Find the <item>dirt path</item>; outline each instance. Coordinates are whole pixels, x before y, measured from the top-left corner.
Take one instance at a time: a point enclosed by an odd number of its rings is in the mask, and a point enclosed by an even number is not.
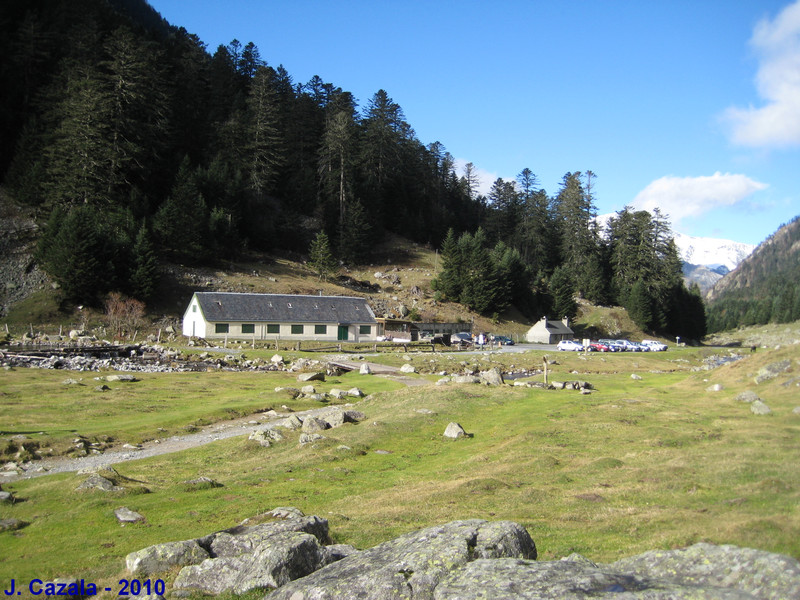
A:
[[[125,448],[79,458],[57,457],[43,459],[30,463],[26,463],[27,470],[15,476],[4,476],[0,471],[0,483],[32,478],[57,473],[96,469],[106,465],[111,465],[186,450],[224,439],[250,434],[260,425],[294,414],[301,418],[330,410],[330,405],[325,407],[292,413],[273,415],[252,415],[231,420],[218,422],[204,428],[199,432],[150,441],[142,444],[140,448]],[[416,386],[430,384],[427,380],[406,376],[397,368],[368,362],[374,375],[389,378],[409,386]],[[359,369],[362,362],[354,363],[352,368]]]

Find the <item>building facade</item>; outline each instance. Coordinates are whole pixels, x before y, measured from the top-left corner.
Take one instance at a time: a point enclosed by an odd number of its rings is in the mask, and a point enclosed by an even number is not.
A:
[[[562,340],[570,340],[574,338],[574,332],[569,326],[569,320],[565,317],[562,321],[548,319],[547,317],[543,317],[540,321],[530,328],[526,334],[526,340],[530,343],[554,344]]]
[[[184,314],[182,335],[189,337],[270,340],[308,340],[365,342],[376,341],[378,334],[378,325],[373,312],[365,299],[356,297],[291,295],[223,292],[195,292]]]

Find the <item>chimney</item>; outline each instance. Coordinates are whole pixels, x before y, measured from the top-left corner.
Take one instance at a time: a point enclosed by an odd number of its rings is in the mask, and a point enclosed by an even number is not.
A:
[[[569,327],[569,320],[568,316],[564,316],[566,317],[563,317],[562,322],[566,327]]]

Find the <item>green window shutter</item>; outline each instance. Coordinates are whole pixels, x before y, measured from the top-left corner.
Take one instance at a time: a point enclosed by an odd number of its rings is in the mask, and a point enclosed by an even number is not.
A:
[[[278,324],[267,324],[267,333],[270,334],[279,334],[280,332],[280,325]]]
[[[359,328],[359,334],[362,335],[370,335],[371,333],[371,326],[369,325],[361,325]]]
[[[255,333],[255,325],[253,324],[242,324],[242,333],[245,334],[251,334]]]
[[[295,335],[299,335],[303,334],[304,330],[304,326],[301,324],[292,324],[291,327],[291,333]]]
[[[318,335],[323,335],[327,334],[327,326],[325,325],[315,325],[315,329],[314,333]]]
[[[229,333],[229,324],[225,323],[216,323],[215,326],[215,333],[220,334],[224,334]]]

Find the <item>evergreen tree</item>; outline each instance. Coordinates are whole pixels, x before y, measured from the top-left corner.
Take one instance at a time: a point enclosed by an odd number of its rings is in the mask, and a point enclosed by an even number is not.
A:
[[[309,251],[309,263],[317,273],[320,279],[327,280],[328,276],[334,274],[338,269],[338,265],[332,253],[328,237],[324,231],[320,231],[312,242]]]
[[[552,313],[557,318],[567,317],[571,319],[577,314],[577,304],[575,300],[576,289],[572,275],[567,267],[562,265],[556,268],[550,278],[549,283],[549,291],[552,298]]]
[[[487,247],[487,238],[483,229],[479,228],[473,236],[465,232],[459,239],[460,251],[464,259],[464,280],[460,297],[460,302],[476,312],[483,314],[494,310],[497,290],[496,285],[496,272],[491,255]]]
[[[339,256],[346,262],[350,264],[357,264],[367,259],[370,253],[373,229],[369,218],[360,202],[354,201],[347,204],[339,229]]]
[[[562,262],[574,279],[576,291],[593,301],[595,299],[589,296],[589,290],[597,289],[597,283],[590,279],[596,275],[596,270],[588,268],[592,261],[598,259],[599,251],[599,238],[593,225],[596,212],[591,195],[585,189],[581,180],[581,172],[565,174],[561,189],[554,202],[556,215],[560,234],[560,252]]]
[[[441,253],[441,271],[431,282],[433,289],[446,300],[457,301],[460,296],[464,279],[465,261],[453,229],[449,228],[443,243]]]
[[[107,282],[113,279],[113,273],[109,273],[108,247],[100,228],[98,217],[94,210],[88,207],[72,208],[55,231],[50,231],[40,253],[45,271],[60,285],[64,298],[69,301],[95,305],[108,289]],[[51,218],[51,225],[55,224]]]
[[[638,280],[632,287],[627,299],[626,308],[630,317],[638,327],[644,331],[652,331],[654,322],[653,311],[653,302],[648,292],[647,286],[642,280]]]
[[[278,169],[284,160],[282,140],[279,132],[277,98],[272,83],[270,70],[265,67],[258,67],[256,71],[247,101],[247,123],[244,131],[245,137],[245,154],[250,186],[258,199],[268,191],[278,175]]]
[[[158,285],[158,259],[153,245],[150,240],[149,234],[143,223],[137,234],[132,250],[132,257],[133,265],[130,276],[130,291],[132,296],[145,302],[152,298]]]

